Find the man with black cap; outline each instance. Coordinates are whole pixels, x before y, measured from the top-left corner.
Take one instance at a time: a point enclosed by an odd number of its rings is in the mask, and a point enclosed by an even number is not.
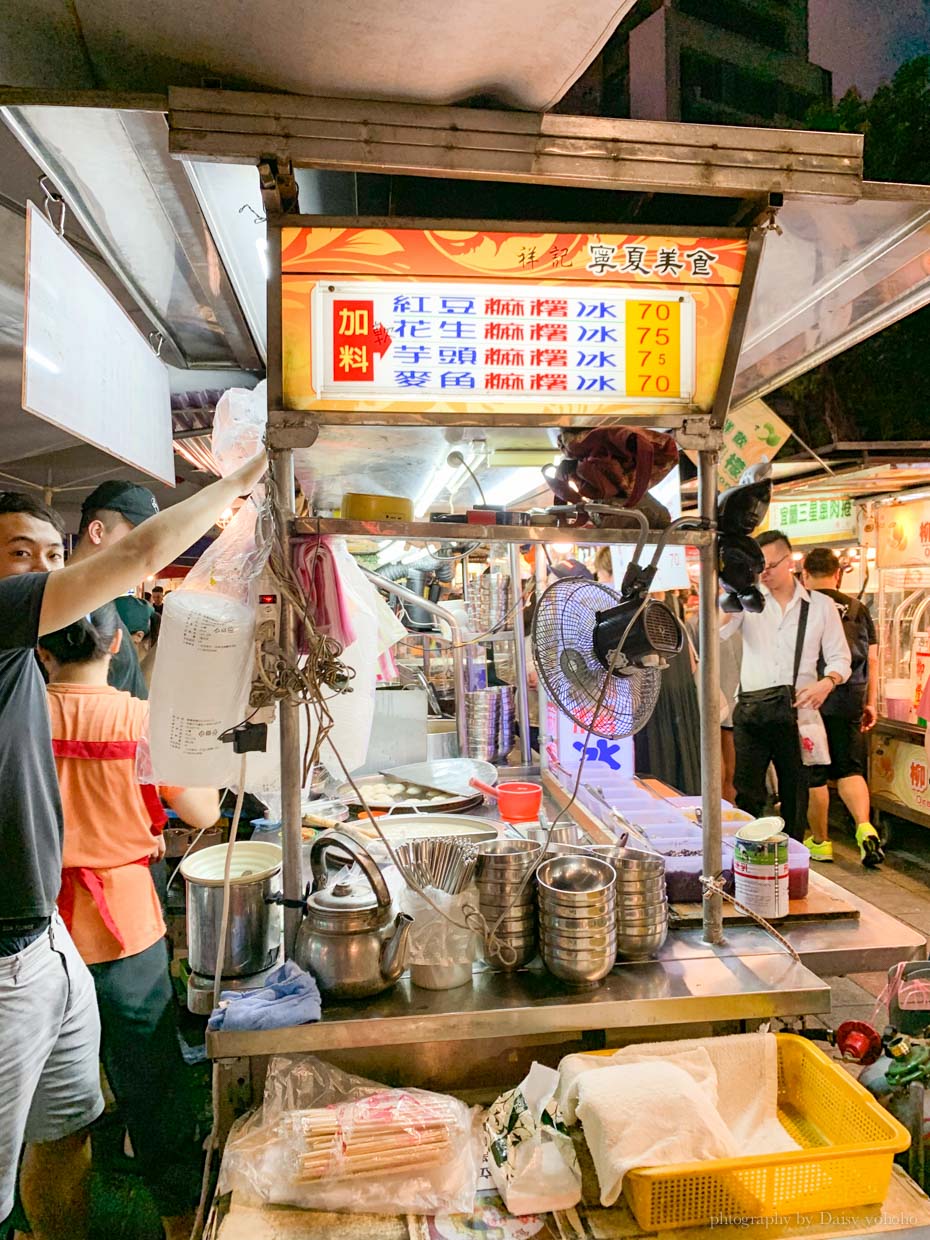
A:
[[[117,543],[145,520],[159,513],[159,506],[152,492],[143,486],[126,481],[110,480],[97,487],[83,502],[77,544],[70,558],[70,563],[79,562]],[[130,692],[133,696],[144,700],[148,698],[148,690],[134,642],[121,617],[120,624],[124,634],[117,653],[111,660],[109,682],[112,687]]]

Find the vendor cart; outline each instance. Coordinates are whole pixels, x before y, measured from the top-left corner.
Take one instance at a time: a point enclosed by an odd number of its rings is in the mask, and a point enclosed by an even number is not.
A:
[[[564,540],[556,525],[432,521],[429,504],[412,520],[347,521],[331,515],[344,491],[360,489],[418,499],[430,491],[453,446],[520,438],[550,448],[557,428],[621,425],[668,430],[698,464],[699,500],[696,528],[671,532],[671,545],[696,547],[699,555],[703,874],[715,877],[721,868],[717,493],[721,482],[736,483],[747,464],[740,430],[727,415],[930,298],[930,192],[862,182],[860,136],[738,129],[212,90],[172,89],[168,98],[168,155],[197,164],[246,165],[259,178],[267,217],[267,336],[269,431],[278,527],[286,559],[295,539],[339,535],[430,546],[448,542],[504,545],[513,568],[519,546]],[[511,1085],[531,1059],[555,1061],[569,1048],[592,1049],[687,1031],[749,1030],[770,1019],[825,1013],[830,992],[818,973],[887,967],[926,954],[924,937],[856,899],[856,917],[803,921],[785,932],[796,959],[762,929],[725,924],[720,890],[706,888],[698,925],[674,931],[656,961],[619,966],[599,989],[571,995],[539,968],[507,976],[480,969],[460,991],[419,992],[407,979],[372,1000],[328,1006],[321,1022],[272,1032],[210,1034],[221,1142],[235,1114],[254,1103],[270,1055],[311,1052],[380,1080],[452,1089]],[[582,363],[494,361],[479,368],[463,326],[479,286],[497,303],[483,313],[481,342],[524,340],[502,330],[518,319],[543,349],[556,342],[541,331],[562,288],[574,297],[576,326],[602,332],[622,323],[619,336],[585,336]],[[301,215],[295,168],[416,177],[417,215]],[[285,950],[293,951],[302,894],[300,736],[297,704],[280,703]],[[430,179],[448,191],[451,182],[508,183],[516,220],[493,219],[464,203],[451,219]],[[40,94],[15,94],[8,110],[37,155],[59,141]],[[610,546],[636,543],[635,530],[573,528],[571,541]],[[522,733],[528,728],[524,641],[515,624],[513,645]],[[296,608],[283,602],[282,646],[291,661],[297,652]],[[573,805],[571,812],[593,839],[612,839],[609,823]],[[569,793],[552,770],[543,776],[551,815],[566,807]],[[608,342],[623,359],[622,378],[611,378]],[[423,343],[442,354],[442,369],[423,364]],[[131,112],[152,108],[149,98],[122,101]],[[828,899],[833,885],[818,876],[811,885]],[[404,355],[385,382],[383,362]],[[297,481],[307,510],[296,515]]]

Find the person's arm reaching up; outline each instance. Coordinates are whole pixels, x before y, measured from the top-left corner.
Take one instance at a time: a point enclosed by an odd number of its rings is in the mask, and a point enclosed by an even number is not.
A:
[[[138,526],[124,538],[94,556],[49,574],[44,592],[38,634],[43,635],[63,628],[127,591],[137,582],[169,564],[209,529],[237,497],[250,493],[264,473],[268,462],[263,452],[238,470],[178,504],[166,509]]]

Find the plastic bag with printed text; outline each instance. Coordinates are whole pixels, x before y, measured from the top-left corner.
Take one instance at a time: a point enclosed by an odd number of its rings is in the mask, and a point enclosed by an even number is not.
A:
[[[413,1089],[393,1089],[343,1072],[310,1056],[270,1060],[261,1107],[235,1123],[227,1142],[217,1187],[220,1193],[235,1191],[250,1200],[310,1209],[385,1214],[471,1213],[480,1169],[478,1113],[450,1096]]]
[[[271,551],[270,526],[262,485],[243,503],[196,563],[179,588],[166,596],[152,679],[147,743],[140,744],[136,770],[141,781],[189,787],[229,787],[237,781],[240,761],[231,744],[220,741],[220,736],[246,719],[254,658],[254,638],[258,581]],[[260,451],[267,415],[263,383],[254,392],[232,389],[217,403],[212,448],[224,476]]]

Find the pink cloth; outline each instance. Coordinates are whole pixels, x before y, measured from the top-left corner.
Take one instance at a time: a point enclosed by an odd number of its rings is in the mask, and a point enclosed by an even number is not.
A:
[[[294,568],[302,589],[309,600],[309,615],[318,631],[336,641],[345,649],[357,639],[342,589],[334,557],[326,537],[312,537],[296,543],[293,555]],[[301,653],[307,653],[306,637],[301,630],[300,639]]]
[[[920,700],[918,707],[918,720],[922,722],[930,721],[930,676],[928,676]]]

